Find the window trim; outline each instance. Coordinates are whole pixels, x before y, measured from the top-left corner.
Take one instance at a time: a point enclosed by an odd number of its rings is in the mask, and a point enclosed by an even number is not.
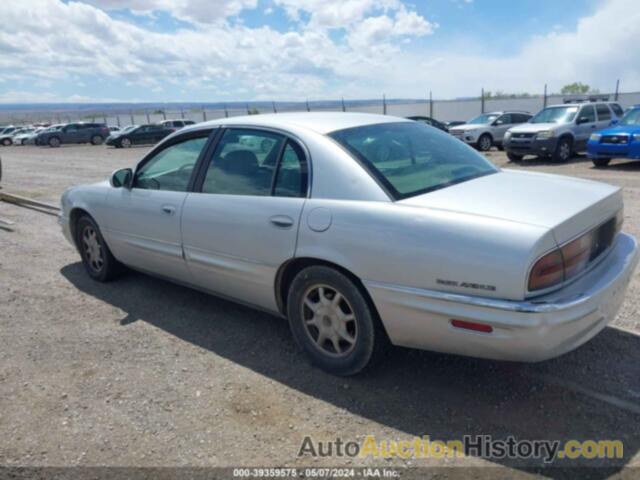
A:
[[[219,129],[214,127],[205,129],[186,132],[179,135],[168,137],[158,144],[140,160],[133,171],[132,180],[132,185],[131,189],[135,189],[134,183],[136,176],[141,169],[161,152],[179,143],[196,138],[208,138],[197,159],[186,189],[183,193],[187,193],[191,192],[193,187],[195,178],[200,164],[202,162],[203,156],[207,154],[213,140],[215,140],[216,134]]]
[[[595,108],[598,122],[603,121],[612,120],[615,114],[614,113],[609,105],[605,103],[600,103],[595,105]],[[598,111],[598,107],[605,108],[608,112],[609,117],[607,118],[601,119],[600,116],[600,112]]]
[[[216,135],[212,140],[211,144],[206,149],[206,156],[199,159],[197,174],[193,180],[191,192],[209,195],[223,195],[223,194],[204,192],[202,190],[208,167],[211,162],[219,144],[226,131],[234,129],[247,130],[252,130],[280,135],[284,137],[284,141],[279,152],[272,178],[270,194],[260,198],[299,198],[306,199],[311,198],[312,176],[312,165],[311,156],[305,143],[289,131],[277,128],[245,124],[220,124]],[[276,197],[274,194],[274,183],[286,145],[290,141],[296,143],[300,148],[303,154],[303,160],[306,165],[307,171],[307,179],[306,192],[305,196],[299,197]]]

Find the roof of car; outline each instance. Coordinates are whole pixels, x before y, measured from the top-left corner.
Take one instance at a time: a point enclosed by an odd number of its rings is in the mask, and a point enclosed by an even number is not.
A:
[[[303,128],[323,134],[345,129],[362,126],[384,123],[407,122],[412,121],[400,117],[362,113],[332,112],[302,112],[298,113],[286,113],[253,115],[225,118],[199,123],[180,131],[195,130],[208,127],[222,125],[265,126],[263,127],[283,128],[292,127]]]

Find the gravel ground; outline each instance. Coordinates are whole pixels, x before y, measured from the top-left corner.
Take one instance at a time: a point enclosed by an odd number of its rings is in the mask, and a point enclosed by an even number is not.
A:
[[[508,478],[529,476],[528,469],[541,463],[479,458],[471,454],[457,459],[401,460],[296,457],[302,441],[307,434],[317,440],[359,440],[371,433],[379,439],[407,439],[425,435],[444,440],[459,439],[466,434],[523,439],[623,439],[624,459],[617,461],[583,461],[580,465],[604,465],[591,478],[603,478],[627,466],[640,464],[640,322],[638,314],[639,272],[635,275],[619,315],[609,327],[588,344],[560,358],[533,365],[486,361],[394,348],[383,365],[369,373],[349,379],[336,378],[310,367],[291,339],[284,320],[138,273],[129,273],[115,283],[97,284],[85,276],[76,251],[63,240],[54,216],[0,202],[0,216],[15,221],[13,231],[0,230],[0,465],[45,466],[293,466],[346,465],[498,467],[491,476]],[[60,193],[70,185],[105,179],[115,169],[131,165],[147,151],[144,147],[124,150],[87,146],[72,146],[56,149],[29,147],[1,148],[4,190],[57,203]],[[623,186],[625,199],[625,230],[640,237],[640,163],[615,162],[607,169],[596,169],[583,157],[562,166],[533,161],[514,166],[497,150],[487,156],[500,166],[583,177]],[[561,471],[544,471],[548,477],[567,476]],[[441,477],[465,470],[448,470]]]

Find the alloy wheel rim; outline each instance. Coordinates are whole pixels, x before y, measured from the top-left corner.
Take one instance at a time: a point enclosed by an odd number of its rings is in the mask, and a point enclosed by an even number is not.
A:
[[[560,157],[564,160],[568,159],[570,154],[570,148],[568,143],[564,142],[560,145]]]
[[[301,308],[302,317],[306,333],[320,351],[324,354],[334,357],[344,357],[350,354],[355,347],[358,335],[356,319],[353,309],[345,296],[333,287],[324,284],[312,286],[306,290]]]
[[[102,248],[96,232],[94,228],[90,226],[86,226],[83,231],[82,238],[83,248],[87,262],[92,270],[96,272],[100,272],[104,264],[104,261],[102,253]]]
[[[123,141],[121,142],[123,147],[130,147],[131,145],[131,144],[130,140],[125,138],[125,139],[121,140]]]
[[[489,150],[490,146],[490,142],[489,138],[485,137],[484,136],[481,140],[481,148],[484,152],[485,151]]]

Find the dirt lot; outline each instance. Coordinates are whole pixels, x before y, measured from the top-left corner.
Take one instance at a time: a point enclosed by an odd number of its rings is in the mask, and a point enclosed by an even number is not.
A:
[[[0,465],[52,466],[93,465],[126,466],[290,466],[347,465],[421,466],[425,465],[498,467],[491,476],[528,476],[527,468],[542,463],[497,459],[485,460],[471,454],[463,458],[434,460],[373,460],[296,457],[303,438],[360,440],[369,433],[381,439],[406,439],[425,435],[444,440],[459,439],[466,434],[523,439],[623,439],[625,458],[615,461],[586,460],[569,465],[607,465],[590,478],[603,478],[629,465],[640,466],[640,272],[636,273],[618,318],[588,345],[558,359],[533,365],[493,362],[394,348],[383,366],[370,373],[349,379],[334,378],[310,367],[293,343],[284,320],[134,272],[111,284],[92,283],[83,271],[76,251],[62,239],[55,217],[0,202],[0,216],[15,221],[14,231],[0,230]],[[135,163],[147,149],[114,150],[103,147],[78,146],[61,148],[11,147],[0,149],[3,165],[3,189],[55,202],[66,186],[105,179],[112,170]],[[640,237],[640,164],[615,162],[606,170],[596,169],[583,157],[562,166],[530,161],[514,168],[557,173],[604,181],[624,187],[626,204],[625,230]],[[513,167],[500,152],[492,152],[487,156],[499,166]],[[548,477],[567,476],[566,471],[544,471]],[[440,470],[438,475],[451,476],[455,470]]]

